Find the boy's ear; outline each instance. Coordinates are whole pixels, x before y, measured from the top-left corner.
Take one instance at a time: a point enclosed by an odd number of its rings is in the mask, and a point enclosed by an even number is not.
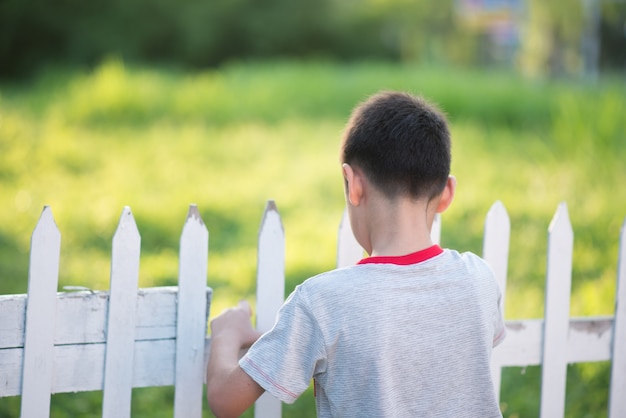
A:
[[[346,184],[346,197],[349,203],[353,206],[359,206],[363,192],[363,188],[361,176],[358,172],[356,172],[349,164],[345,163],[342,166],[343,174]]]
[[[454,176],[450,175],[447,180],[446,185],[442,193],[441,193],[437,209],[437,213],[441,213],[445,211],[449,207],[453,200],[456,187],[456,179]]]

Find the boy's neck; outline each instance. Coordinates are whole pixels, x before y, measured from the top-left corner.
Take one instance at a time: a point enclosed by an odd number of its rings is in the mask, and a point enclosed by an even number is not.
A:
[[[381,201],[367,214],[370,227],[368,237],[371,248],[370,256],[400,256],[412,253],[431,247],[433,243],[431,239],[431,229],[437,207],[423,200],[416,201],[407,198],[390,201],[385,199]]]
[[[431,198],[413,199],[409,196],[403,195],[390,198],[370,182],[365,174],[360,170],[345,163],[342,165],[345,182],[345,192],[352,229],[355,237],[360,244],[370,256],[400,256],[410,254],[427,248],[433,245],[431,238],[431,229],[436,213],[445,211],[453,200],[456,181],[453,176],[449,176],[442,192]]]

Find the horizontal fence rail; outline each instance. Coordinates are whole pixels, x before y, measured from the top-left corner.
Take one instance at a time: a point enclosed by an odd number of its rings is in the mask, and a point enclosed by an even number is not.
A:
[[[32,236],[28,295],[0,295],[0,397],[22,395],[22,417],[48,417],[51,393],[103,390],[103,416],[129,416],[132,387],[175,386],[174,417],[198,417],[202,416],[203,378],[210,345],[206,332],[212,292],[206,284],[208,257],[208,233],[196,207],[191,205],[180,240],[179,284],[175,287],[136,288],[139,268],[140,236],[130,209],[124,208],[113,241],[110,292],[84,290],[57,294],[60,235],[49,208],[44,209]],[[614,317],[569,318],[572,267],[573,233],[566,206],[563,202],[557,209],[548,231],[545,318],[506,321],[507,337],[493,352],[492,373],[495,389],[499,395],[502,367],[542,365],[542,380],[540,413],[543,418],[563,417],[564,413],[567,364],[611,360],[611,381],[609,391],[609,418],[626,417],[626,265],[626,224],[621,230]],[[258,239],[257,291],[257,329],[265,332],[272,326],[277,311],[283,302],[285,285],[285,232],[275,203],[269,200],[262,219]],[[504,296],[509,256],[510,221],[503,203],[495,202],[486,216],[482,255],[492,268]],[[345,211],[338,230],[337,267],[355,264],[365,254],[354,237]],[[264,394],[255,405],[255,417],[276,418],[282,415],[280,402]],[[440,243],[441,219],[437,217],[431,233],[433,242]]]

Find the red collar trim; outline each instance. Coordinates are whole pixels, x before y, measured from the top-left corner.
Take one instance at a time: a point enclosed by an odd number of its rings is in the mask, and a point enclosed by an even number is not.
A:
[[[384,264],[407,265],[420,263],[443,253],[443,249],[438,245],[433,245],[433,246],[413,253],[401,256],[375,256],[362,259],[356,264]]]

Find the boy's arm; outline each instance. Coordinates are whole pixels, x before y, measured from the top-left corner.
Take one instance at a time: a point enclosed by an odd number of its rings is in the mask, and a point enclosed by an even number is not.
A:
[[[240,349],[248,348],[261,334],[253,329],[249,319],[251,312],[247,302],[241,302],[238,306],[227,310],[211,322],[212,338],[207,373],[207,398],[210,408],[217,417],[238,417],[256,401],[265,390],[238,366]]]

